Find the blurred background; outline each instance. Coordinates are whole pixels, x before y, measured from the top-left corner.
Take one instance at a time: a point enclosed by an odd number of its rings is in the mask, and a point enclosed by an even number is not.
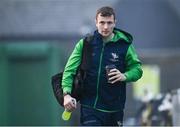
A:
[[[99,7],[106,5],[114,7],[117,15],[117,22],[116,26],[132,34],[134,38],[133,43],[138,53],[143,64],[144,75],[142,79],[135,83],[131,83],[127,84],[127,98],[124,121],[125,125],[180,125],[180,92],[179,88],[180,82],[180,17],[180,0],[90,0],[25,0],[0,0],[0,126],[21,125],[29,126],[38,125],[46,126],[57,125],[79,125],[79,109],[73,112],[71,120],[65,123],[60,117],[64,109],[60,107],[53,94],[51,83],[51,76],[63,70],[65,64],[77,41],[85,35],[92,32],[96,29],[94,20],[96,11]]]

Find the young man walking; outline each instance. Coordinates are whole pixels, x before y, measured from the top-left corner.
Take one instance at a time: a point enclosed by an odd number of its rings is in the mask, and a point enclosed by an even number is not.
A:
[[[116,18],[113,8],[105,6],[97,10],[95,22],[96,24],[97,30],[94,32],[92,41],[89,43],[92,49],[90,62],[89,66],[86,70],[86,76],[84,80],[83,87],[83,94],[80,100],[81,106],[81,125],[86,126],[122,126],[124,112],[123,112],[125,104],[126,98],[126,83],[129,82],[136,81],[141,78],[142,74],[141,63],[138,57],[132,44],[132,36],[128,33],[122,30],[115,28]],[[81,62],[82,51],[83,45],[83,39],[81,39],[76,45],[66,65],[63,75],[62,85],[63,89],[64,97],[64,106],[67,110],[72,111],[76,108],[76,103],[73,103],[74,98],[71,97],[72,83],[75,73]]]

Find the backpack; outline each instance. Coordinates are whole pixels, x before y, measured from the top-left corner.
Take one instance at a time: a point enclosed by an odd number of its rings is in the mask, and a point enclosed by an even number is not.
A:
[[[71,94],[72,97],[76,99],[77,103],[79,101],[82,95],[83,89],[83,81],[86,76],[86,70],[88,67],[90,62],[89,61],[91,57],[90,58],[92,47],[89,45],[93,38],[93,36],[89,34],[84,38],[83,44],[82,55],[82,57],[81,62],[76,72],[76,74],[73,79],[72,89]],[[63,73],[64,72],[61,72],[56,74],[51,77],[51,83],[53,90],[54,95],[56,98],[56,99],[60,105],[60,106],[65,107],[63,106],[64,100],[63,91],[61,81],[62,81]]]

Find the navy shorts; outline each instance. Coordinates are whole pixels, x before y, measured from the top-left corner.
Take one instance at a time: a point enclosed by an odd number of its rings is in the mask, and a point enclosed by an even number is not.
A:
[[[82,106],[81,107],[81,116],[80,121],[82,126],[122,126],[123,121],[124,111],[112,112],[108,113],[110,112],[102,112],[95,109]]]

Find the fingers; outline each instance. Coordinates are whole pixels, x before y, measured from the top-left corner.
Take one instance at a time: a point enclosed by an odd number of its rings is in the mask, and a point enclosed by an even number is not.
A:
[[[74,111],[72,110],[76,109],[76,101],[77,100],[73,99],[71,101],[64,105],[65,109],[67,109],[69,111]]]
[[[109,74],[107,75],[109,76],[118,75],[116,74],[121,74],[121,72],[119,70],[115,69],[111,69]]]
[[[69,111],[73,111],[76,107],[77,103],[76,105],[76,99],[71,97],[72,96],[67,96],[65,97],[64,98],[64,105],[65,109],[67,109]]]
[[[120,78],[116,78],[118,79],[112,81],[111,83],[114,84],[116,82],[121,81]]]
[[[67,106],[64,106],[66,110],[71,111],[72,109],[73,108],[69,105],[65,105]]]
[[[119,74],[117,74],[115,75],[110,77],[109,80],[113,80],[119,78],[120,77]]]
[[[115,69],[111,69],[110,72],[114,72],[119,71],[118,69],[114,68]]]
[[[125,74],[122,74],[119,70],[115,69],[111,69],[109,74],[108,75],[110,78],[109,79],[112,84],[119,81],[124,81],[125,80],[124,75]]]
[[[122,76],[118,74],[119,75],[116,75],[110,78],[109,79],[111,83],[112,84],[119,81],[122,81]]]

